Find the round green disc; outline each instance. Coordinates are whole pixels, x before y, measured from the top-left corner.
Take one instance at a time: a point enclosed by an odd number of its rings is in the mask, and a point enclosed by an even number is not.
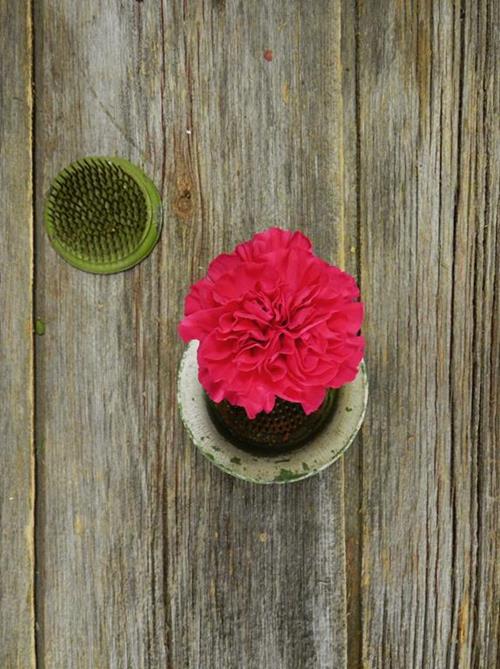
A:
[[[155,185],[139,168],[122,158],[98,157],[89,157],[78,160],[62,170],[52,182],[46,199],[44,215],[46,229],[52,246],[68,263],[83,271],[106,274],[118,272],[131,268],[149,255],[159,239],[161,228],[161,200]]]

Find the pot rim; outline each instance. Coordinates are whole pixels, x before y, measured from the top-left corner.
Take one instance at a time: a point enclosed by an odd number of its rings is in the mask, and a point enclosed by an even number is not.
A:
[[[205,392],[198,379],[197,351],[199,343],[193,340],[185,350],[179,368],[177,397],[182,419],[191,440],[207,459],[223,471],[239,479],[260,484],[280,484],[304,480],[322,471],[339,459],[354,440],[363,422],[368,400],[368,381],[365,362],[362,361],[358,374],[354,381],[338,389],[336,407],[329,422],[312,440],[290,452],[270,455],[256,455],[239,448],[229,441],[220,433],[210,417],[204,396]]]

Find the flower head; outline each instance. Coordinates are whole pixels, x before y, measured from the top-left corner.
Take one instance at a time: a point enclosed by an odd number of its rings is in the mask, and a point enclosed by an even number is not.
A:
[[[220,255],[209,266],[207,276],[192,286],[185,302],[185,316],[178,329],[184,341],[199,340],[198,358],[200,382],[212,400],[219,402],[225,399],[231,404],[244,407],[249,418],[254,418],[260,411],[271,412],[277,397],[301,404],[308,414],[318,409],[322,403],[327,389],[339,387],[355,379],[364,349],[364,339],[358,334],[363,317],[363,305],[358,301],[359,289],[351,276],[314,255],[309,239],[301,233],[272,228],[256,235],[248,242],[238,245],[233,253]]]

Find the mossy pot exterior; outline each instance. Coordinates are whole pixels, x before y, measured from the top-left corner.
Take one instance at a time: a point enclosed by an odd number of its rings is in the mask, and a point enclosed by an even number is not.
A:
[[[178,401],[183,422],[193,442],[210,461],[223,471],[235,477],[258,484],[280,484],[298,481],[319,473],[338,459],[352,443],[363,422],[368,399],[368,382],[365,364],[361,364],[359,372],[355,380],[336,391],[334,407],[328,420],[310,440],[293,450],[267,453],[260,450],[258,454],[249,449],[239,447],[220,432],[212,419],[204,390],[199,382],[197,356],[198,342],[191,342],[184,353],[178,374]]]

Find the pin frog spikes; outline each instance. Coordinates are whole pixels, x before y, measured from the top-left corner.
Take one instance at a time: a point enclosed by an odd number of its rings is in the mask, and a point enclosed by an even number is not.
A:
[[[217,404],[206,395],[206,401],[209,415],[219,430],[229,441],[243,449],[263,455],[276,454],[289,451],[303,445],[321,430],[331,416],[335,402],[335,390],[329,390],[320,408],[308,415],[299,403],[291,403],[277,397],[274,408],[268,414],[264,411],[258,413],[254,419],[249,419],[243,407],[235,406],[225,400]]]
[[[158,241],[161,230],[161,200],[155,185],[139,168],[122,158],[88,157],[76,161],[61,171],[51,184],[46,201],[44,214],[46,230],[53,247],[69,264],[81,270],[93,273],[109,274],[129,269],[144,259],[152,250]]]

